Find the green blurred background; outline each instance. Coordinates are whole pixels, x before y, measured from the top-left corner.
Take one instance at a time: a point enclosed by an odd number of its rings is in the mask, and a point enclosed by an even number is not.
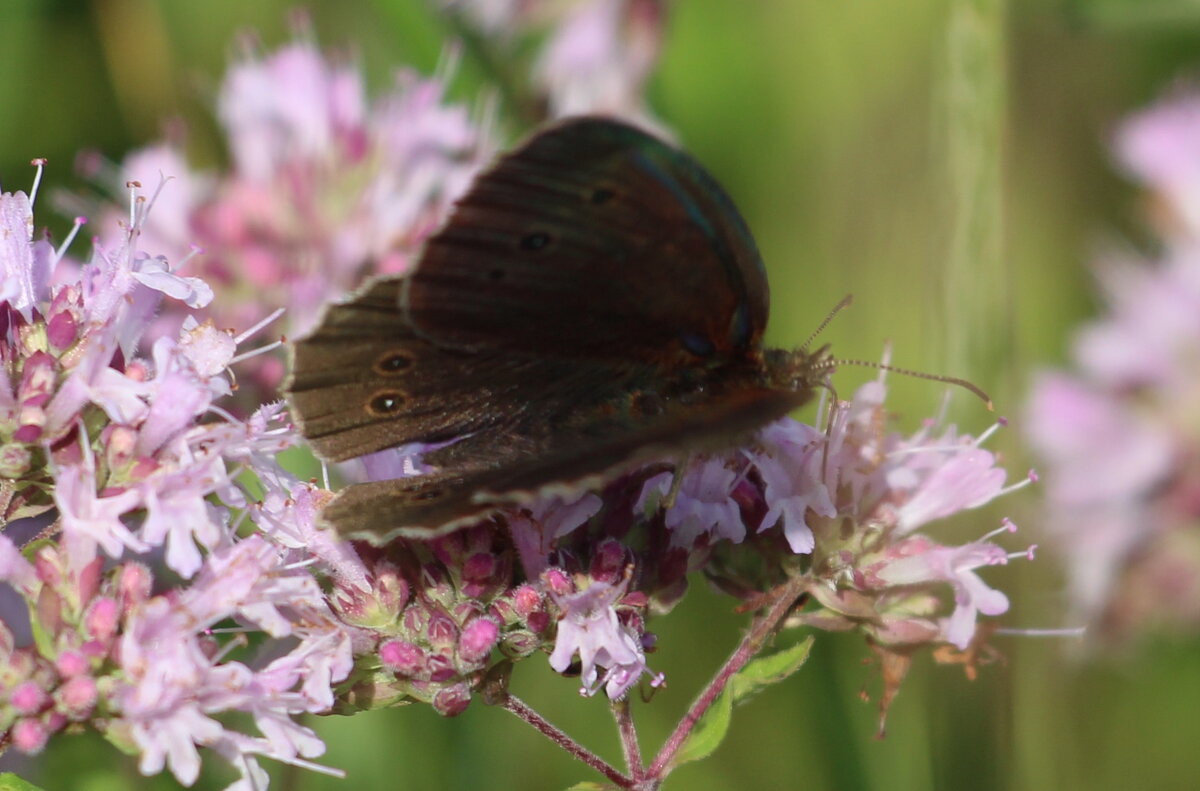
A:
[[[689,148],[718,175],[743,208],[769,264],[773,295],[772,344],[798,344],[846,292],[857,300],[826,332],[839,355],[875,359],[891,339],[897,364],[968,377],[993,393],[1000,413],[1016,417],[1032,370],[1063,361],[1071,327],[1097,309],[1087,264],[1104,244],[1143,237],[1137,192],[1116,174],[1107,147],[1115,123],[1200,67],[1200,3],[1158,0],[1041,1],[1035,0],[683,0],[676,4],[651,102]],[[870,654],[858,637],[820,634],[812,662],[794,678],[736,711],[733,734],[712,759],[678,770],[668,789],[1187,789],[1200,787],[1200,642],[1161,637],[1105,659],[1071,660],[1072,640],[999,636],[1005,659],[969,683],[960,669],[920,657],[891,712],[887,739],[874,739],[876,707],[859,699],[862,687],[877,693],[877,670],[862,663]],[[113,159],[160,136],[165,118],[184,118],[196,162],[212,164],[222,156],[210,107],[237,32],[256,30],[268,49],[289,38],[288,3],[281,0],[4,0],[0,13],[0,171],[5,189],[28,189],[31,157],[49,157],[49,188],[81,188],[70,164],[78,150],[95,147]],[[283,767],[274,789],[561,789],[592,776],[509,715],[478,704],[453,721],[418,707],[314,722],[330,746],[324,762],[350,771],[346,782]],[[306,4],[321,45],[357,51],[377,92],[400,63],[432,70],[449,31],[421,0],[326,0]],[[696,586],[678,612],[653,624],[662,639],[651,665],[668,673],[670,687],[637,711],[647,752],[653,751],[701,684],[735,644],[740,623],[725,601]],[[61,739],[30,776],[52,791],[176,787],[169,777],[144,779],[109,747],[86,737]],[[519,667],[514,690],[553,720],[613,760],[619,760],[611,721],[601,700],[580,701],[574,680],[560,679],[537,660]],[[1052,553],[985,573],[1014,599],[1005,626],[1062,627],[1065,607]],[[1012,546],[1038,540],[1037,488],[1002,500],[1000,510],[937,526],[936,535],[953,544],[980,536],[1007,513],[1024,527]],[[892,378],[895,406],[909,429],[936,408],[942,386]],[[980,431],[993,419],[966,394],[955,394],[955,415],[969,430]],[[998,442],[1018,477],[1030,464],[1016,427]],[[478,94],[481,73],[467,56],[454,95],[469,101]],[[202,787],[221,788],[233,778],[213,759]],[[851,370],[837,374],[844,395],[870,373]],[[39,217],[60,239],[69,222],[49,215],[45,201]]]

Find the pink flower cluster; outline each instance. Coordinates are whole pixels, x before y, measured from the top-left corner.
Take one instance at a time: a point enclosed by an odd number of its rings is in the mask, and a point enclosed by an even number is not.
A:
[[[154,185],[165,175],[173,180],[142,228],[141,248],[179,262],[197,248],[204,252],[191,260],[192,270],[221,293],[203,314],[221,327],[248,327],[273,308],[286,307],[286,334],[297,335],[310,329],[327,299],[353,290],[367,275],[403,271],[478,169],[492,154],[494,143],[465,107],[445,102],[443,78],[424,78],[409,70],[398,72],[391,92],[368,101],[361,73],[353,64],[328,61],[311,40],[303,37],[263,57],[249,54],[230,68],[218,91],[216,108],[229,148],[231,169],[218,173],[193,171],[186,162],[179,139],[131,153],[119,169],[120,180]],[[259,400],[273,398],[284,371],[277,357],[262,357],[245,367],[259,387],[247,392]]]
[[[989,540],[997,533],[1016,530],[1007,520],[993,532],[963,546],[946,545],[918,531],[935,521],[987,503],[1029,481],[1005,487],[1005,472],[978,439],[931,421],[913,436],[887,433],[882,381],[863,386],[852,402],[835,405],[826,431],[786,419],[766,427],[749,447],[715,455],[694,457],[684,469],[674,504],[662,505],[674,474],[655,464],[611,483],[598,495],[590,493],[570,502],[554,497],[508,515],[505,521],[519,561],[518,583],[534,582],[558,628],[548,634],[524,624],[532,637],[552,640],[551,665],[560,672],[580,661],[584,695],[603,687],[610,698],[620,698],[645,674],[656,684],[662,680],[646,666],[645,649],[656,641],[646,630],[651,604],[656,612],[668,611],[686,593],[688,572],[699,570],[724,590],[750,601],[792,576],[801,575],[818,606],[795,615],[792,623],[836,630],[859,629],[879,650],[902,654],[922,645],[946,645],[962,650],[985,637],[977,618],[1004,614],[1008,597],[984,583],[976,569],[1006,563],[1013,555]]]
[[[268,489],[288,479],[273,457],[294,440],[280,423],[281,406],[265,406],[244,422],[230,418],[213,401],[229,394],[238,338],[188,317],[145,349],[141,344],[157,305],[166,298],[199,308],[212,296],[204,282],[174,274],[164,258],[148,256],[136,245],[152,203],[135,195],[131,218],[114,247],[96,242],[90,259],[77,265],[33,235],[32,199],[22,193],[0,194],[0,274],[7,299],[0,307],[0,447],[7,462],[0,481],[5,523],[0,540],[0,581],[15,592],[0,621],[0,741],[32,754],[41,750],[50,736],[75,723],[86,723],[138,757],[144,774],[168,769],[186,785],[198,776],[200,744],[226,757],[250,787],[262,787],[265,774],[256,764],[256,755],[306,765],[324,746],[295,716],[332,708],[334,683],[350,673],[350,633],[333,615],[316,580],[304,564],[313,558],[270,534],[239,539],[237,515],[250,499],[235,479],[243,472],[255,473]],[[213,627],[227,623],[283,641],[277,658],[261,667],[234,659],[241,640],[223,639]],[[220,722],[221,713],[250,713],[260,735],[249,735]],[[153,596],[157,565],[173,572],[184,582]],[[105,558],[138,557],[110,567]],[[292,532],[306,527],[293,517]]]
[[[1153,194],[1153,221],[1161,239],[1161,248],[1141,262],[1111,255],[1096,268],[1107,307],[1104,315],[1080,329],[1074,338],[1072,369],[1041,372],[1033,384],[1028,407],[1028,437],[1043,458],[1048,508],[1045,523],[1065,559],[1075,617],[1088,625],[1099,640],[1121,641],[1157,626],[1194,631],[1200,627],[1200,429],[1196,406],[1200,388],[1200,99],[1195,94],[1170,98],[1125,122],[1116,136],[1117,154],[1127,170]]]

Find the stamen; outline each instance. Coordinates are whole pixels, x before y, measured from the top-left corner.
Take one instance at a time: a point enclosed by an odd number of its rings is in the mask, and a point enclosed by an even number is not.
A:
[[[978,436],[973,444],[977,446],[982,444],[1001,428],[1007,427],[1008,420],[1001,417]]]
[[[345,779],[346,773],[344,770],[319,764],[308,760],[296,758],[286,759],[276,756],[268,756],[285,763],[340,779]]]
[[[34,180],[29,193],[29,200],[31,207],[36,203],[36,199],[43,176],[44,169],[48,159],[42,158],[35,158],[29,163],[36,168],[35,173]]]
[[[72,227],[60,245],[54,252],[52,264],[56,266],[64,257],[67,250],[78,234],[81,227],[87,223],[87,218],[81,215],[75,217]]]
[[[1002,489],[996,494],[997,497],[1009,494],[1024,488],[1036,482],[1037,478],[1036,473],[1031,469],[1026,478],[1016,483]]]
[[[181,259],[176,263],[173,271],[177,273],[182,270],[184,266],[196,257],[196,256],[205,252],[205,249],[195,244],[191,244],[189,248],[189,252]]]
[[[133,180],[129,180],[124,184],[129,191],[129,228],[131,232],[136,226],[137,215],[136,208],[138,201],[138,197],[137,190],[141,188],[140,182]]]
[[[217,665],[232,651],[249,645],[249,641],[245,634],[248,629],[237,627],[229,627],[228,632],[239,632],[236,637],[225,644],[210,661],[213,665]],[[210,629],[206,632],[217,633],[217,629]],[[223,627],[222,632],[227,631]],[[256,629],[253,631],[260,631],[262,630]]]
[[[1016,524],[1006,517],[1001,520],[1001,526],[983,535],[978,541],[981,542],[986,541],[1001,533],[1015,533],[1018,529]]]
[[[434,70],[433,79],[439,84],[449,84],[458,70],[462,57],[462,47],[453,42],[442,48]]]
[[[269,352],[283,345],[284,341],[281,339],[257,348],[248,352],[232,357],[229,362],[229,366],[239,363],[243,361]]]
[[[1067,627],[1055,629],[1031,629],[999,628],[995,629],[994,634],[1014,635],[1028,637],[1081,637],[1085,635],[1087,631],[1087,627]]]
[[[236,343],[240,345],[244,341],[258,332],[263,328],[277,319],[286,311],[283,307],[277,309],[260,321],[234,338]]]
[[[148,200],[143,199],[140,203],[142,204],[140,213],[138,219],[138,226],[134,226],[135,230],[149,213],[164,188],[166,183],[174,177],[163,175],[160,170],[158,185]]]
[[[241,512],[231,525],[230,530],[231,534],[236,535],[244,523],[248,520],[249,516],[248,510],[242,510]]]
[[[210,404],[207,411],[213,412],[228,422],[232,424],[241,422],[229,412],[222,408],[214,404]]]
[[[1031,544],[1024,552],[1014,552],[1009,554],[1009,559],[1018,559],[1023,558],[1030,561],[1035,560],[1035,552],[1038,547],[1038,544]]]

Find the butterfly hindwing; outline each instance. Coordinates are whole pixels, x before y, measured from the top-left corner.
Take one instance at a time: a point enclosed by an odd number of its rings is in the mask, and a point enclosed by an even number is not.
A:
[[[434,469],[431,474],[353,485],[341,491],[324,515],[344,535],[381,543],[396,535],[431,538],[494,513],[553,493],[570,499],[642,464],[699,450],[719,450],[745,438],[758,426],[782,416],[805,400],[805,395],[744,382],[738,387],[693,397],[663,399],[651,390],[638,388],[647,381],[633,373],[622,383],[620,395],[591,396],[581,391],[571,407],[477,433],[426,454],[422,461]]]

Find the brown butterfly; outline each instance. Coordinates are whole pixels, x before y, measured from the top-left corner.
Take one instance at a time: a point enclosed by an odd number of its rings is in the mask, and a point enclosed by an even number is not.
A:
[[[411,275],[373,280],[348,302],[330,305],[314,333],[295,344],[288,398],[303,433],[323,457],[338,461],[412,442],[439,446],[423,455],[431,474],[352,485],[341,491],[323,513],[342,535],[381,543],[395,536],[432,537],[474,522],[502,508],[550,494],[575,493],[646,461],[728,447],[807,401],[834,364],[823,352],[764,350],[760,341],[768,316],[768,287],[762,262],[746,223],[722,188],[693,158],[655,137],[617,120],[582,116],[541,131],[477,178],[442,230],[430,239]]]

